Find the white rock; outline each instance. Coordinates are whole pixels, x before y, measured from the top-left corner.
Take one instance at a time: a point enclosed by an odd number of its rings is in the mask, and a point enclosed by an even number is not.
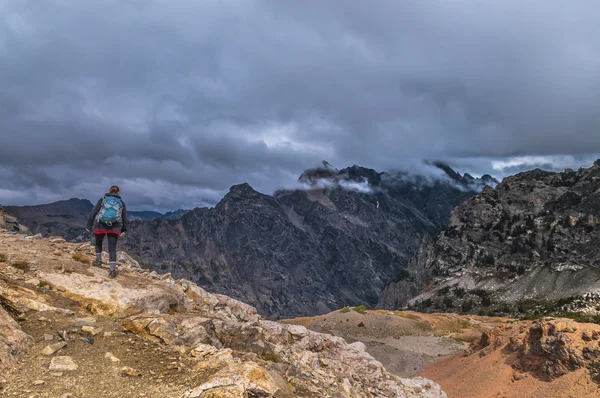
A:
[[[78,365],[74,362],[72,358],[68,356],[58,356],[53,358],[52,358],[49,369],[51,371],[59,371],[57,372],[66,371],[74,371],[78,369]]]

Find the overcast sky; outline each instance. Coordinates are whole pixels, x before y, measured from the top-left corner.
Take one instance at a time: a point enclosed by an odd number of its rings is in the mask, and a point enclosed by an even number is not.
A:
[[[439,0],[435,1],[157,0],[16,0],[0,2],[0,204],[42,203],[72,197],[95,199],[113,184],[121,185],[130,209],[167,209],[215,204],[231,185],[246,181],[265,194],[294,184],[301,172],[325,159],[338,167],[359,164],[381,170],[412,167],[423,159],[445,160],[460,171],[475,174],[490,173],[498,177],[533,167],[556,168],[589,166],[600,154],[600,7],[596,1],[485,1]]]

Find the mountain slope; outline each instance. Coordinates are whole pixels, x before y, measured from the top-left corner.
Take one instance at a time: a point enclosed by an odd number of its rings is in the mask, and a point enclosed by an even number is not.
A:
[[[365,351],[361,343],[349,344],[342,338],[310,331],[300,326],[283,324],[262,319],[252,307],[228,297],[209,293],[187,280],[177,280],[141,269],[127,254],[120,252],[121,265],[118,278],[109,280],[106,265],[102,268],[89,266],[93,249],[87,244],[71,244],[59,238],[39,239],[0,230],[2,260],[0,267],[0,376],[3,396],[44,397],[115,398],[124,396],[194,398],[227,397],[235,398],[366,397],[442,398],[447,397],[434,382],[422,378],[405,379],[394,376]]]
[[[598,215],[600,211],[600,160],[592,168],[553,173],[536,170],[507,178],[494,189],[488,187],[480,194],[460,205],[452,214],[450,224],[438,237],[425,239],[406,271],[401,272],[384,290],[378,305],[383,308],[395,308],[409,305],[420,310],[473,311],[500,312],[514,314],[536,314],[570,312],[597,314],[600,292],[600,229],[598,225]]]
[[[59,201],[53,203],[33,206],[5,206],[6,212],[16,217],[21,224],[27,227],[35,234],[40,233],[45,236],[61,236],[70,241],[86,241],[90,236],[86,234],[84,228],[90,213],[94,205],[88,200],[83,199],[71,198],[72,199]]]
[[[176,276],[192,279],[202,286],[246,301],[257,307],[259,312],[276,318],[325,313],[346,305],[376,305],[381,290],[390,279],[405,266],[424,236],[438,232],[445,224],[452,208],[475,193],[475,187],[469,179],[458,181],[448,178],[432,180],[400,174],[378,173],[373,170],[356,166],[339,171],[328,167],[306,171],[299,179],[306,189],[279,192],[272,196],[260,194],[247,184],[235,185],[214,209],[195,209],[176,221],[160,219],[134,223],[124,245],[144,264],[157,270],[172,272]]]

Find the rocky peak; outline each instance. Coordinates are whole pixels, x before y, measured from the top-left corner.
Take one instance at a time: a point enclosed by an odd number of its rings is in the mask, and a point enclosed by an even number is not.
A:
[[[515,315],[546,314],[558,314],[565,312],[597,313],[596,298],[587,294],[598,292],[600,276],[600,228],[598,218],[600,210],[600,168],[592,168],[556,173],[537,169],[506,178],[494,189],[488,186],[478,195],[458,206],[452,214],[449,226],[434,239],[425,240],[409,264],[408,270],[385,289],[380,300],[380,306],[388,308],[407,305],[424,310],[502,313]]]

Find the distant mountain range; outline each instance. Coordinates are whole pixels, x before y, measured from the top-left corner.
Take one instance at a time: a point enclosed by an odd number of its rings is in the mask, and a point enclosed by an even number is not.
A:
[[[152,211],[128,211],[128,216],[130,221],[137,221],[141,220],[145,221],[149,221],[153,220],[157,218],[161,218],[173,220],[177,220],[191,210],[186,210],[180,209],[175,211],[170,211],[166,213],[160,213]]]
[[[70,198],[72,199],[59,201],[47,204],[28,206],[4,206],[5,211],[9,214],[17,218],[20,224],[24,225],[34,233],[40,233],[44,236],[61,236],[70,241],[84,241],[89,239],[89,235],[85,230],[85,225],[94,206],[89,200],[85,199]],[[129,220],[151,220],[157,218],[177,219],[187,212],[187,210],[177,210],[163,214],[157,212],[147,211],[128,211]]]
[[[506,178],[494,189],[487,187],[479,194],[457,207],[452,214],[450,224],[438,236],[426,238],[405,270],[401,271],[385,289],[378,304],[382,308],[394,308],[407,307],[423,311],[471,312],[528,316],[533,315],[576,313],[588,315],[600,315],[600,159],[591,168],[565,171],[561,173],[534,170]]]
[[[404,269],[424,237],[437,234],[448,224],[450,214],[454,207],[478,193],[486,185],[497,185],[497,181],[488,176],[479,179],[457,173],[445,164],[435,163],[427,166],[428,175],[416,175],[399,171],[383,173],[357,166],[338,170],[325,163],[322,167],[308,170],[300,176],[297,189],[280,191],[272,195],[261,194],[247,184],[233,186],[225,197],[213,208],[201,208],[164,214],[152,212],[128,212],[132,221],[127,237],[120,243],[146,267],[190,279],[211,290],[241,299],[257,307],[261,313],[276,318],[325,313],[346,305],[377,305],[381,291],[391,279]],[[81,231],[93,206],[88,200],[71,199],[41,206],[7,207],[7,211],[35,233],[64,236],[67,240],[80,241],[90,238]]]

